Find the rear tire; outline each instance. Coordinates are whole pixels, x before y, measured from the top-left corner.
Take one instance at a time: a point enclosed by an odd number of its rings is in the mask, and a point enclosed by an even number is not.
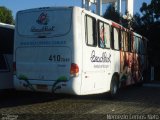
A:
[[[119,87],[118,76],[116,75],[115,74],[112,78],[111,84],[110,87],[110,93],[109,91],[111,98],[115,98],[117,95]]]

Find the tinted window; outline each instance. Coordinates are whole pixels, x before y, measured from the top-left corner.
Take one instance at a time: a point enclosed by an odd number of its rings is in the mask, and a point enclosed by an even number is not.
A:
[[[18,34],[25,37],[38,37],[42,36],[49,37],[56,37],[65,35],[69,32],[71,28],[72,18],[72,10],[67,8],[65,9],[59,8],[61,9],[56,8],[54,9],[43,10],[22,11],[18,13],[17,20],[17,26]]]
[[[0,72],[3,71],[8,71],[9,70],[7,62],[4,56],[5,55],[0,54]]]
[[[129,43],[128,37],[128,33],[126,32],[124,32],[124,51],[128,51],[129,46],[128,42]]]
[[[13,52],[13,48],[14,34],[14,30],[12,29],[0,27],[0,54],[12,54]]]

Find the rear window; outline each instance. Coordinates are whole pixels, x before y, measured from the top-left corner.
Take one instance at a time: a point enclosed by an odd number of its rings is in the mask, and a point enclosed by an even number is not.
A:
[[[43,10],[38,9],[40,10],[28,11],[23,11],[19,12],[18,16],[17,17],[17,23],[18,21],[17,30],[19,35],[29,37],[38,37],[43,36],[47,37],[60,36],[67,34],[70,30],[71,27],[72,13],[71,9],[64,9],[46,10],[41,9]]]

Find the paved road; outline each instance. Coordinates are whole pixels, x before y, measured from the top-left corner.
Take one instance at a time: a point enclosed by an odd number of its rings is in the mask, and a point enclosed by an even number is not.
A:
[[[119,117],[125,119],[131,118],[148,119],[153,118],[160,119],[160,116],[157,115],[160,114],[160,87],[138,87],[135,86],[120,90],[119,95],[114,99],[110,99],[108,95],[104,94],[84,96],[61,95],[54,96],[54,95],[43,93],[20,92],[1,93],[0,102],[0,118],[4,120],[8,117],[8,118],[12,118],[20,120],[22,119],[27,120],[35,119],[39,120],[43,119],[48,120],[59,120],[72,119],[70,120],[78,119],[76,120],[83,119],[96,119],[94,120],[101,119],[109,119]],[[132,114],[134,116],[128,116]]]

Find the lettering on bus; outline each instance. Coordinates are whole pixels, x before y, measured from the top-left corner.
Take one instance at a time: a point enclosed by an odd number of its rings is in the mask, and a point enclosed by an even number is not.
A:
[[[91,54],[90,60],[92,61],[90,62],[98,62],[109,63],[107,62],[111,63],[111,59],[110,61],[111,57],[111,54],[106,55],[108,54],[105,52],[102,53],[102,56],[97,56],[94,50],[93,50]]]
[[[31,32],[49,32],[54,31],[55,26],[51,26],[51,27],[48,26],[44,26],[40,28],[37,28],[34,26],[31,27]]]
[[[111,66],[109,65],[94,65],[94,68],[109,68]]]
[[[48,60],[52,62],[52,61],[55,62],[69,62],[71,60],[68,58],[66,58],[60,55],[54,55],[50,54]]]
[[[42,45],[62,45],[66,44],[66,41],[41,41],[37,42],[35,41],[32,41],[28,42],[21,42],[20,45],[25,46],[36,46],[39,45],[37,46]]]

